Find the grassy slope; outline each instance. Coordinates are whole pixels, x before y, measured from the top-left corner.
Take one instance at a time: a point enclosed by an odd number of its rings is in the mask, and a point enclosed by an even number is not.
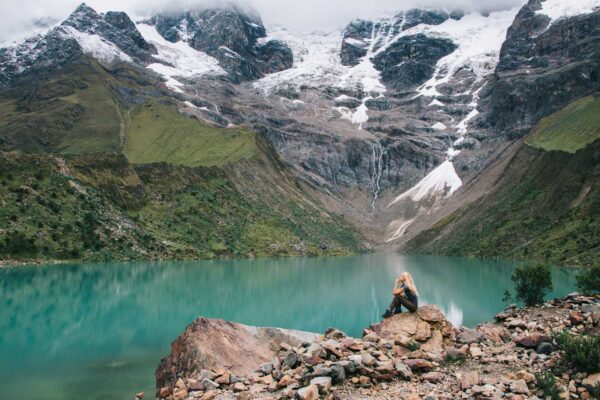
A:
[[[600,139],[573,153],[569,152],[589,141],[579,136],[580,132],[593,132],[587,126],[575,124],[570,113],[563,111],[548,117],[547,131],[537,130],[525,142],[552,147],[562,146],[565,151],[546,151],[525,145],[518,150],[500,179],[489,193],[481,199],[455,212],[419,235],[408,244],[409,250],[453,255],[490,256],[543,260],[566,265],[590,265],[600,263]],[[565,133],[557,134],[557,128],[579,125],[573,140],[565,139]],[[561,115],[566,117],[563,124],[557,118]],[[594,107],[598,111],[598,102],[589,103]],[[572,111],[579,107],[567,107]],[[585,114],[590,115],[586,106]]]
[[[243,129],[225,129],[212,127],[201,123],[194,118],[183,115],[172,108],[156,102],[149,102],[141,106],[136,107],[131,114],[131,120],[128,124],[125,152],[131,162],[136,163],[166,162],[193,167],[220,165],[252,157],[256,153],[255,134]]]
[[[592,143],[600,138],[600,98],[590,96],[578,100],[572,103],[563,109],[549,116],[544,118],[536,125],[525,142],[530,146],[548,151],[556,150],[570,153],[574,153]]]
[[[132,166],[122,155],[85,155],[69,156],[60,159],[50,155],[32,155],[0,152],[0,259],[28,260],[69,259],[99,260],[156,259],[185,259],[250,256],[336,255],[352,253],[359,248],[359,235],[342,221],[324,212],[319,207],[307,207],[305,198],[266,194],[259,202],[240,191],[223,170],[218,168],[189,168],[162,163]],[[320,243],[326,243],[330,248],[322,251]]]
[[[116,81],[96,63],[82,60],[63,71],[55,73],[33,77],[15,87],[3,91],[0,95],[0,135],[1,141],[6,149],[18,149],[30,152],[62,152],[66,153],[119,152],[121,145],[121,112],[119,102],[111,90]]]

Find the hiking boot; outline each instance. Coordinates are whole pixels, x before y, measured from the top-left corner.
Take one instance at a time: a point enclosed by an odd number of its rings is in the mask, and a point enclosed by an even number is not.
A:
[[[389,309],[388,308],[382,316],[383,319],[388,318],[392,316],[393,314],[391,310]]]

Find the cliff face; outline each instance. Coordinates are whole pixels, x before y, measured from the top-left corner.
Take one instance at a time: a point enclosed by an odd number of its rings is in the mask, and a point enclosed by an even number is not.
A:
[[[191,47],[216,58],[233,82],[239,82],[258,79],[266,74],[276,72],[290,68],[293,62],[293,53],[284,42],[265,39],[268,35],[259,15],[241,11],[235,7],[227,7],[222,9],[210,9],[199,11],[189,11],[179,14],[160,14],[155,16],[149,21],[166,40],[175,43],[181,41],[188,43]]]
[[[486,122],[496,134],[517,137],[524,135],[539,119],[554,112],[579,98],[596,93],[600,90],[600,11],[553,20],[543,12],[543,3],[538,0],[532,0],[519,11],[513,24],[508,30],[506,40],[501,48],[499,65],[482,95],[482,107],[486,112]]]

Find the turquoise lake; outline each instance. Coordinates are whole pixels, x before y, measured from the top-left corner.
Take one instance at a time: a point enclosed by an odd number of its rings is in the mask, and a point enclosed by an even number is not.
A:
[[[116,263],[0,268],[0,398],[30,400],[133,399],[136,392],[144,391],[147,398],[154,398],[154,370],[161,358],[168,354],[170,344],[192,320],[199,316],[226,319],[253,325],[274,326],[321,332],[332,325],[352,335],[359,336],[362,328],[379,319],[390,300],[394,278],[402,271],[410,271],[420,292],[420,304],[437,304],[455,325],[474,326],[480,322],[489,320],[506,305],[502,301],[503,291],[511,287],[510,276],[515,266],[513,262],[424,256],[405,256],[394,254],[376,254],[352,257],[141,263]],[[575,271],[556,267],[553,271],[554,296],[566,295],[575,288]]]

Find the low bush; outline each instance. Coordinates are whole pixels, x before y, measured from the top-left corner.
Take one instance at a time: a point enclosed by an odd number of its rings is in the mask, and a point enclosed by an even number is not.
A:
[[[577,274],[576,279],[576,283],[578,290],[585,294],[596,294],[600,293],[600,264],[596,265]]]
[[[553,289],[550,266],[540,264],[528,264],[526,265],[517,267],[511,277],[515,287],[515,296],[516,300],[521,301],[527,306],[541,305],[544,301],[544,297]],[[507,289],[504,294],[504,301],[508,301],[513,297]]]
[[[590,394],[591,394],[592,398],[596,400],[600,400],[600,383],[598,383],[593,390],[592,390]]]
[[[548,371],[541,373],[535,374],[537,384],[537,388],[543,392],[542,398],[546,399],[557,400],[561,400],[560,393],[556,386],[556,381],[555,377],[552,372]]]
[[[565,353],[565,360],[573,367],[580,371],[591,373],[600,372],[600,334],[592,335],[574,335],[563,331],[556,339],[559,346]]]
[[[406,347],[411,351],[416,351],[420,349],[420,344],[416,342],[412,341],[408,343],[407,343]]]
[[[20,256],[22,255],[33,254],[38,251],[34,239],[30,237],[21,232],[11,232],[5,239],[3,246],[0,246],[0,250],[1,250],[7,254]]]

